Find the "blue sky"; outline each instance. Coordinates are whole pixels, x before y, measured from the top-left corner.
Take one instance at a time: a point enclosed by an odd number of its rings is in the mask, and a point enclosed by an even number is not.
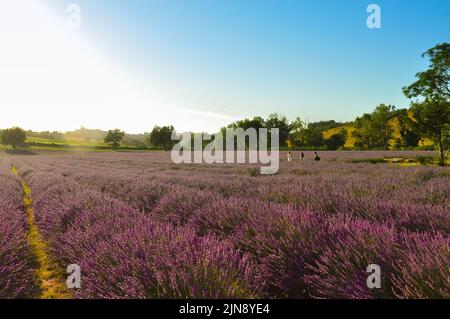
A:
[[[371,111],[378,103],[387,103],[406,108],[408,101],[402,96],[401,87],[413,82],[415,73],[426,67],[426,60],[419,55],[437,43],[450,41],[450,0],[400,0],[380,1],[344,0],[340,1],[322,0],[140,0],[125,1],[113,0],[42,0],[57,17],[65,18],[65,7],[71,3],[78,2],[82,11],[82,38],[116,68],[168,103],[208,114],[219,114],[222,121],[246,116],[265,115],[276,112],[293,119],[298,116],[309,121],[333,119],[341,121],[351,120],[362,113]],[[382,28],[373,30],[366,27],[367,7],[371,2],[381,6]]]

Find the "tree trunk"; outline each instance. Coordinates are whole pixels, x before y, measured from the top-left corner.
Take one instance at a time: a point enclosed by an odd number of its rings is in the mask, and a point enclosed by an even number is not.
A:
[[[439,165],[441,166],[445,166],[445,157],[444,152],[445,152],[443,144],[442,132],[441,134],[440,132],[439,137],[438,143],[439,151]]]
[[[444,153],[445,151],[443,145],[442,140],[440,140],[439,145],[439,154],[440,152],[439,157],[440,155],[439,164],[441,166],[445,166],[445,157]]]

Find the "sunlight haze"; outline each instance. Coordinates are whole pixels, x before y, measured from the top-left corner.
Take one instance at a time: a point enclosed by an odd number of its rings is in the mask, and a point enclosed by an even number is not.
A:
[[[383,102],[402,108],[410,104],[400,89],[412,81],[417,70],[426,67],[426,61],[419,55],[429,48],[449,38],[448,1],[378,1],[381,8],[382,29],[373,30],[366,27],[367,1],[254,1],[206,1],[202,0],[142,1],[75,1],[81,7],[81,29],[73,31],[66,26],[68,0],[0,0],[0,107],[2,111],[0,128],[16,126],[34,130],[73,130],[81,127],[106,129],[119,128],[131,133],[148,132],[155,125],[172,125],[179,131],[199,131],[214,132],[237,119],[280,113],[292,120],[298,117],[307,122],[325,120],[350,121]]]
[[[115,68],[109,63],[107,58],[84,41],[82,33],[70,30],[66,25],[64,20],[54,16],[52,12],[37,1],[26,0],[2,1],[0,5],[0,36],[2,40],[0,67],[0,105],[5,108],[0,119],[0,127],[19,126],[35,130],[59,130],[64,131],[76,129],[80,126],[103,129],[119,127],[130,132],[144,132],[156,124],[172,124],[180,130],[187,130],[191,129],[213,131],[229,122],[233,117],[192,109],[187,107],[174,105],[162,97],[157,97],[145,83],[139,83],[120,69]]]

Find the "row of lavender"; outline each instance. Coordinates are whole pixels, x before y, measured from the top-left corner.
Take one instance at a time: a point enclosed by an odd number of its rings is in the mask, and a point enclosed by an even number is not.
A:
[[[209,192],[225,198],[232,197],[255,198],[276,203],[287,204],[325,215],[346,214],[377,222],[393,221],[396,226],[412,231],[438,231],[449,233],[450,182],[448,169],[433,167],[413,167],[405,168],[391,165],[353,164],[334,162],[325,162],[318,164],[312,162],[282,163],[281,174],[271,177],[251,177],[248,173],[249,167],[237,165],[219,166],[202,165],[178,166],[168,163],[169,159],[127,155],[114,157],[103,156],[85,157],[72,157],[58,161],[53,158],[42,162],[41,172],[56,170],[58,174],[70,177],[83,184],[121,199],[140,211],[151,213],[160,200],[175,205],[200,205],[203,198],[216,200]],[[158,214],[158,218],[164,217],[178,225],[178,220],[194,209],[187,207],[183,211],[165,216]]]
[[[77,263],[84,269],[83,286],[77,297],[140,297],[144,298],[203,297],[339,297],[350,298],[403,297],[424,298],[450,296],[448,260],[449,211],[450,185],[447,169],[435,168],[401,168],[386,165],[352,164],[329,161],[322,162],[282,163],[281,174],[273,177],[251,177],[246,166],[174,166],[160,155],[103,155],[91,156],[50,156],[24,160],[20,168],[32,187],[38,223],[62,265]],[[382,268],[382,290],[369,290],[366,285],[366,267],[374,262]]]
[[[0,299],[29,297],[33,295],[34,286],[33,273],[33,266],[32,259],[26,237],[26,216],[22,209],[21,197],[22,191],[19,181],[11,172],[11,162],[4,159],[0,159],[0,261]]]
[[[45,238],[50,244],[53,254],[58,260],[62,268],[74,263],[78,264],[82,270],[82,289],[75,292],[77,298],[182,298],[186,297],[199,298],[248,298],[257,297],[254,288],[258,286],[254,280],[252,264],[248,258],[234,249],[230,243],[220,241],[212,235],[199,236],[190,227],[175,227],[171,225],[159,223],[120,200],[114,198],[59,174],[32,170],[23,162],[21,172],[25,175],[32,189],[37,222]]]

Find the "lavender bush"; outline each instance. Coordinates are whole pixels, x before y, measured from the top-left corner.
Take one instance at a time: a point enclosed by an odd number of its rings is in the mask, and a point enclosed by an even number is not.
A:
[[[19,298],[32,297],[34,290],[33,280],[34,282],[33,263],[26,237],[27,232],[26,227],[26,216],[22,210],[21,186],[15,176],[12,176],[10,162],[0,160],[0,260],[0,299],[7,298]]]
[[[396,298],[450,298],[448,241],[450,230],[450,176],[448,168],[418,166],[406,167],[386,163],[374,164],[351,160],[378,157],[416,156],[405,152],[325,152],[320,163],[313,162],[308,152],[306,161],[282,162],[279,174],[275,176],[252,175],[253,165],[173,165],[167,153],[96,154],[92,153],[45,155],[15,158],[21,173],[31,186],[37,223],[62,269],[73,262],[81,266],[83,285],[74,296],[81,298]],[[366,284],[368,264],[379,264],[382,270],[382,289],[369,289]]]

